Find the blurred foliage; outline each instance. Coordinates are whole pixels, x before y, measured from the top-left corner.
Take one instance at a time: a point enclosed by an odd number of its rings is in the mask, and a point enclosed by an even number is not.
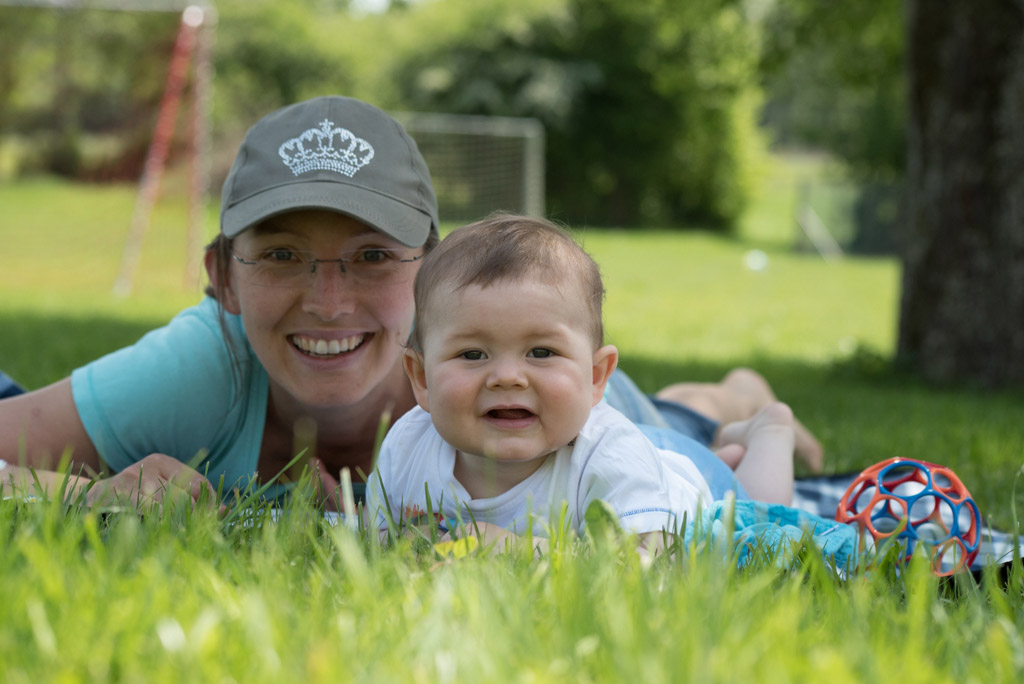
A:
[[[844,174],[856,193],[848,214],[855,231],[843,247],[860,254],[895,253],[906,212],[903,185],[906,149],[905,34],[903,0],[868,0],[858,3],[824,2],[817,0],[751,0],[751,7],[756,7],[763,40],[761,75],[766,98],[761,120],[778,145],[824,150],[844,163]]]
[[[768,0],[764,2],[762,70],[767,98],[763,121],[775,132],[778,142],[826,149],[845,161],[858,180],[889,183],[902,179],[905,165],[905,104],[906,90],[904,68],[905,34],[903,0],[867,0],[863,2],[842,2],[815,0]]]
[[[239,135],[263,115],[281,106],[323,93],[347,93],[354,84],[353,70],[332,46],[348,33],[348,29],[340,32],[322,31],[325,25],[330,27],[350,21],[345,0],[221,0],[216,4],[219,16],[215,49],[215,87],[217,124],[232,132],[232,137]]]
[[[451,0],[422,6],[418,11],[450,14],[454,28],[434,39],[433,45],[410,55],[394,72],[403,101],[413,109],[489,115],[532,116],[542,120],[547,130],[547,177],[550,214],[573,223],[621,225],[694,222],[729,227],[742,212],[748,196],[746,155],[757,152],[755,122],[758,99],[756,88],[757,38],[738,1],[718,0],[627,2],[623,0],[578,0],[512,4],[498,0]]]
[[[102,154],[91,159],[85,137],[119,136],[116,157],[142,157],[150,134],[143,128],[160,98],[168,59],[157,60],[146,56],[171,53],[178,17],[161,13],[61,10],[21,7],[0,7],[0,134],[17,134],[34,154],[26,154],[21,165],[22,172],[41,170],[69,176],[93,174],[118,161]]]
[[[537,117],[547,130],[547,191],[549,214],[577,225],[694,224],[730,228],[747,205],[763,143],[757,123],[765,90],[768,102],[763,117],[781,141],[824,147],[845,159],[865,179],[888,180],[899,176],[903,162],[902,25],[899,0],[841,3],[810,0],[428,0],[393,2],[385,13],[368,13],[350,0],[218,0],[215,44],[214,128],[216,140],[215,178],[224,172],[240,135],[259,117],[276,107],[318,94],[340,93],[358,96],[386,109]],[[41,171],[93,179],[138,177],[154,124],[179,20],[177,13],[14,7],[0,7],[0,177]]]

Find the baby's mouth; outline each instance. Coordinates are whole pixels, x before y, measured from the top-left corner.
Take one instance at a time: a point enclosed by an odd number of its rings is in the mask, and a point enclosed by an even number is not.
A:
[[[535,414],[527,409],[517,408],[508,408],[504,409],[493,409],[487,412],[488,417],[500,420],[519,420],[533,417]]]
[[[309,356],[317,358],[329,357],[352,351],[362,345],[366,338],[366,333],[349,337],[330,339],[314,338],[296,335],[291,336],[291,342],[293,346]]]

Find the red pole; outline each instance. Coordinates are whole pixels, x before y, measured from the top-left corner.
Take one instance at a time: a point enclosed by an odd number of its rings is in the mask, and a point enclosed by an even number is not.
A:
[[[135,273],[140,257],[142,244],[159,189],[159,185],[174,131],[175,122],[191,56],[195,45],[197,29],[203,23],[203,10],[191,5],[183,12],[163,93],[153,138],[148,151],[137,198],[118,276],[114,286],[114,293],[123,296],[130,293]]]

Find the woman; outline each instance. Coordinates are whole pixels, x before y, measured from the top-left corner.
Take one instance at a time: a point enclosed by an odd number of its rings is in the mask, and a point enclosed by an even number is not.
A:
[[[377,108],[352,98],[320,97],[280,109],[258,122],[246,135],[222,190],[221,235],[206,249],[205,262],[213,295],[134,344],[74,371],[69,379],[0,402],[0,459],[46,469],[68,448],[74,465],[98,473],[104,464],[118,473],[90,491],[91,500],[113,493],[157,499],[178,488],[197,498],[204,485],[226,492],[247,486],[257,472],[267,479],[281,472],[301,449],[310,447],[325,491],[335,491],[340,469],[369,474],[380,422],[394,420],[415,404],[400,359],[413,322],[412,282],[420,257],[438,241],[437,205],[428,170],[414,142],[397,122]],[[765,383],[758,397],[723,384],[689,387],[713,421],[747,418],[774,397]],[[623,375],[613,402],[639,421],[643,416],[622,403],[630,403],[656,418],[661,415],[698,416],[676,402],[657,412]],[[686,399],[676,386],[667,399]]]

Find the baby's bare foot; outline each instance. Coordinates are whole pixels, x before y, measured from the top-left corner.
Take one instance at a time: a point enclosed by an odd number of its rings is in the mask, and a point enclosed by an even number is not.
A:
[[[795,419],[789,406],[781,402],[774,401],[761,408],[753,417],[743,421],[732,422],[722,426],[718,438],[719,444],[723,447],[737,444],[747,446],[756,434],[760,431],[776,431],[783,435],[785,431],[793,431]]]
[[[721,385],[729,390],[737,397],[748,402],[753,411],[768,407],[777,400],[768,382],[756,371],[746,368],[738,368],[728,372]],[[812,472],[820,472],[823,466],[824,456],[823,449],[820,443],[808,429],[798,420],[792,417],[790,412],[794,437],[794,453],[797,459],[804,463]]]
[[[720,431],[721,453],[738,446],[744,451],[734,468],[737,478],[751,497],[756,500],[791,505],[793,492],[794,419],[791,409],[785,404],[777,401],[768,404],[759,410],[752,418],[724,425]]]

